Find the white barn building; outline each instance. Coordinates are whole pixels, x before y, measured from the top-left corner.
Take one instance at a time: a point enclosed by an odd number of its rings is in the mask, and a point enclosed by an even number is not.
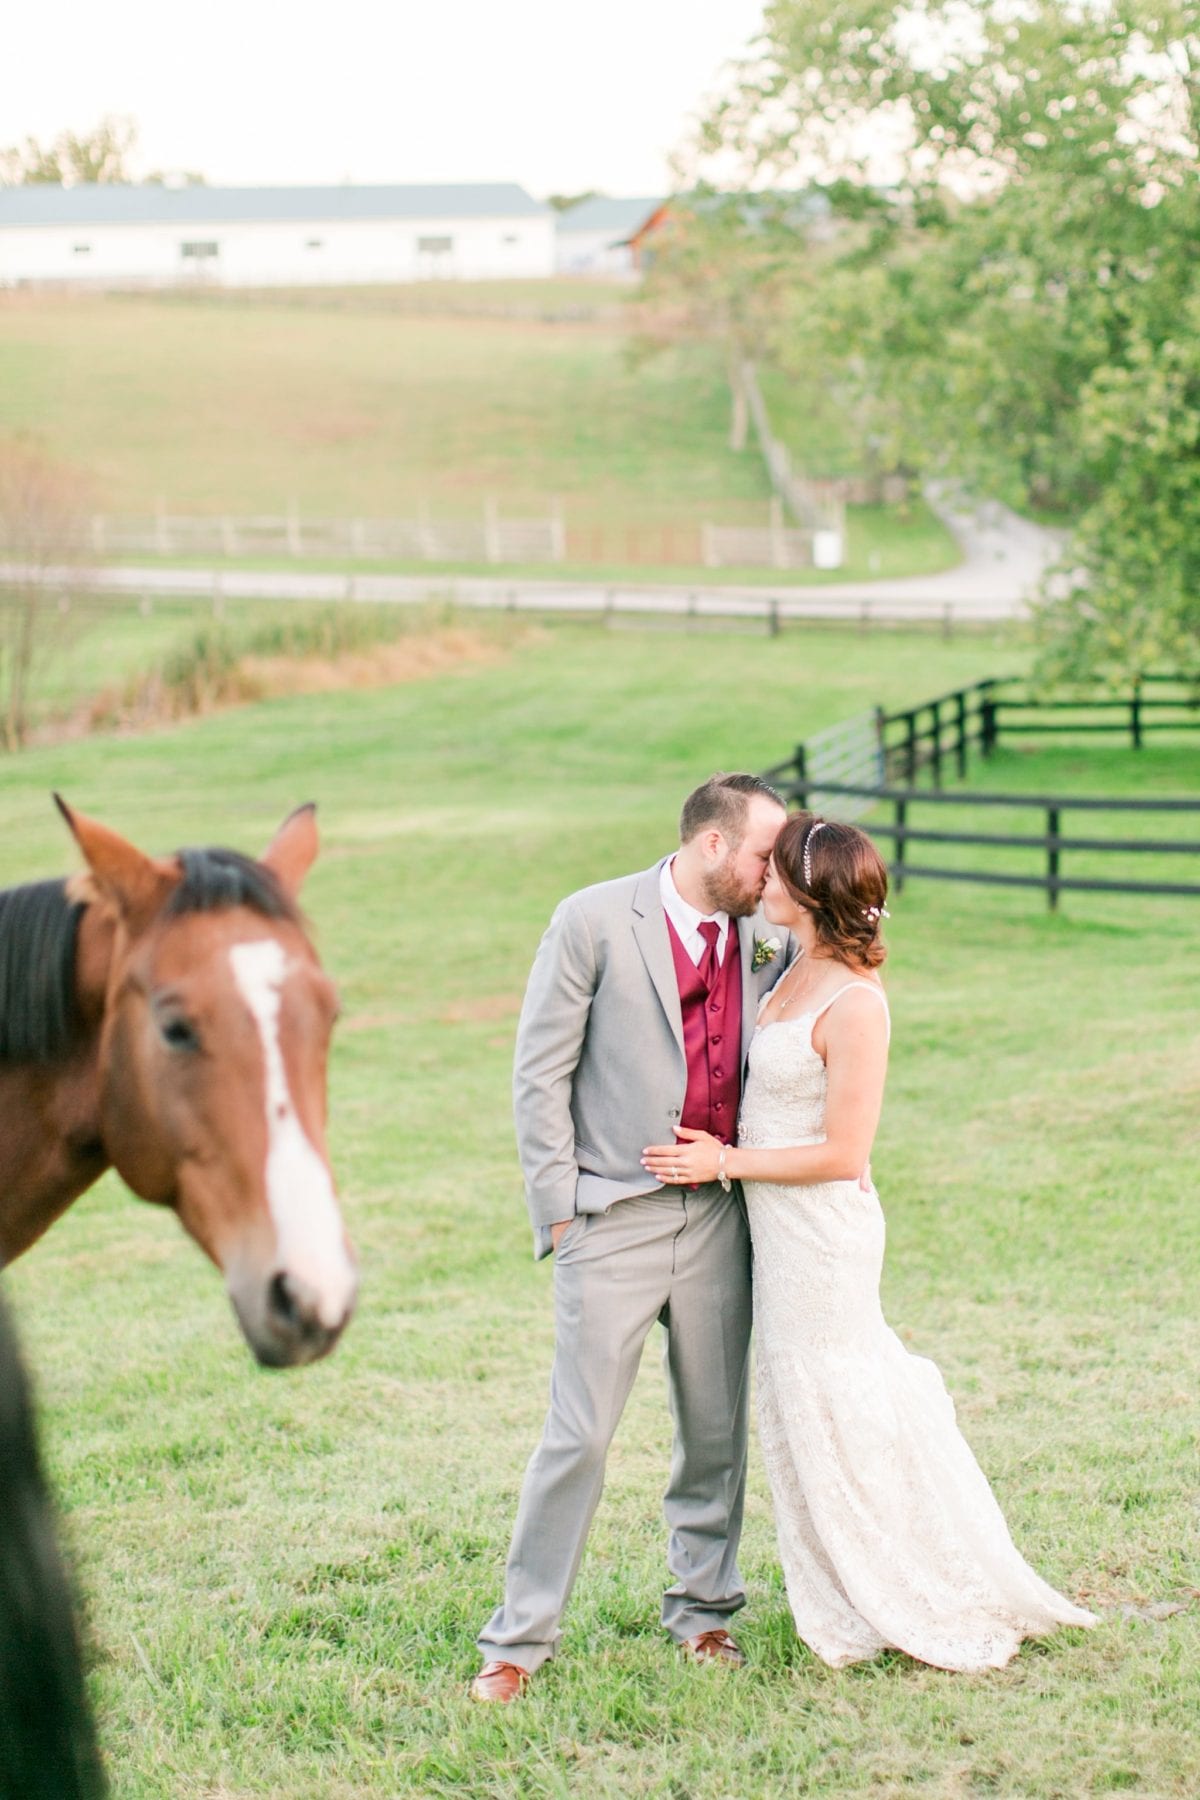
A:
[[[84,283],[100,286],[170,286],[194,283],[235,286],[303,285],[549,276],[555,268],[555,216],[514,183],[238,188],[108,184],[30,184],[0,190],[0,286],[48,283]]]
[[[635,258],[629,240],[664,205],[663,197],[635,198],[595,196],[577,203],[559,215],[556,233],[556,267],[562,274],[630,276],[635,272]]]

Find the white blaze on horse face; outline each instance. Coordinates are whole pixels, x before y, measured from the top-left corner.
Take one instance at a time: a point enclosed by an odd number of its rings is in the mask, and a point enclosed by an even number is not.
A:
[[[331,1330],[342,1324],[355,1291],[356,1278],[346,1247],[330,1172],[303,1129],[290,1094],[280,1040],[279,1027],[282,991],[289,965],[283,947],[272,939],[235,944],[229,954],[236,984],[258,1028],[264,1055],[267,1135],[266,1194],[276,1233],[278,1269],[304,1283],[315,1294],[320,1322]]]

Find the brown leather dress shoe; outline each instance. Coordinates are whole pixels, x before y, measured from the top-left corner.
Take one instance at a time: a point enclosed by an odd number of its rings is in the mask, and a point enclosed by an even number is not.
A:
[[[473,1699],[490,1703],[507,1704],[519,1698],[528,1686],[530,1675],[523,1667],[504,1661],[497,1660],[486,1663],[472,1683],[469,1693]]]
[[[729,1633],[723,1629],[715,1629],[701,1633],[682,1642],[683,1653],[688,1660],[700,1663],[717,1661],[733,1667],[744,1667],[746,1660],[745,1656]]]

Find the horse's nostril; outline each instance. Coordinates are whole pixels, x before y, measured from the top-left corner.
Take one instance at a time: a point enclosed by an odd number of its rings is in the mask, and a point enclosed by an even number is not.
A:
[[[270,1310],[278,1321],[294,1328],[301,1324],[302,1320],[301,1308],[298,1304],[297,1297],[286,1273],[278,1272],[270,1281],[268,1295]]]

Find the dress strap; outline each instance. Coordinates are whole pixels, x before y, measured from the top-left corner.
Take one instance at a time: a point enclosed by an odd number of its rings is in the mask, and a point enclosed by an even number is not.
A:
[[[884,990],[876,983],[859,980],[854,980],[844,984],[811,1015],[813,1027],[823,1014],[845,993],[854,988],[866,989],[876,995],[884,1007],[890,1040],[890,1012]]]

